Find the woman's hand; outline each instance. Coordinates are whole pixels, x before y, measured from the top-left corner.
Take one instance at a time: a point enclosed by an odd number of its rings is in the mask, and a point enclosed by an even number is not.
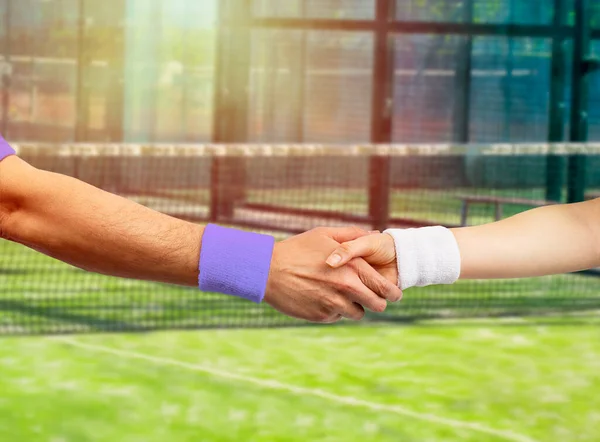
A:
[[[347,264],[357,258],[362,258],[390,282],[399,285],[399,278],[394,239],[389,234],[382,234],[377,232],[370,235],[361,237],[355,240],[343,243],[331,254],[327,260],[327,264],[333,268],[339,268]]]

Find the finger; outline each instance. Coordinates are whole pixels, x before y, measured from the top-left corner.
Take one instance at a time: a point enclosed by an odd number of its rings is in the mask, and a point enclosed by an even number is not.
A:
[[[343,318],[344,317],[340,314],[336,314],[334,315],[333,315],[329,318],[320,322],[323,324],[334,324],[342,320]]]
[[[356,227],[342,227],[338,228],[325,228],[325,233],[331,237],[331,238],[339,243],[350,241],[366,236],[370,234],[369,232],[363,229]]]
[[[403,292],[397,285],[390,282],[369,265],[368,263],[361,259],[354,262],[356,266],[357,275],[365,286],[384,299],[390,302],[399,302],[403,296]]]
[[[344,303],[344,304],[340,309],[340,313],[342,317],[355,321],[359,321],[363,319],[365,315],[365,311],[362,306],[349,301]]]
[[[355,258],[372,256],[376,252],[380,244],[378,235],[369,235],[357,239],[353,241],[345,242],[338,247],[329,257],[327,260],[327,264],[331,267],[336,268],[342,267]]]
[[[342,287],[338,289],[339,293],[346,299],[362,306],[371,311],[379,313],[385,311],[387,304],[386,300],[368,287],[361,280],[355,270],[348,269],[349,273],[345,284],[342,284]]]

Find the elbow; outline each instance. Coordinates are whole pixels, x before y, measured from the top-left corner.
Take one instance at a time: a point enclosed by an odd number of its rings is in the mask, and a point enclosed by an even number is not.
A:
[[[31,199],[36,186],[34,184],[37,180],[37,176],[40,172],[23,161],[16,157],[10,157],[0,162],[0,238],[14,241],[18,241],[19,237],[19,226],[23,225],[22,215],[24,215]]]

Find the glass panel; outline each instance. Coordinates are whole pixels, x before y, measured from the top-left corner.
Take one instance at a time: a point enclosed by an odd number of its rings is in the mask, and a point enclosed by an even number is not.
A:
[[[473,0],[473,7],[474,21],[478,23],[540,24],[548,24],[552,22],[553,6],[553,1],[490,0]],[[466,22],[466,9],[470,0],[397,0],[396,13],[397,20],[406,21],[459,22]]]
[[[13,3],[9,19],[11,63],[13,72],[9,107],[9,119],[6,136],[11,140],[70,141],[74,140],[76,101],[79,9],[77,0],[55,0],[51,2],[40,0],[21,0]]]
[[[301,141],[304,137],[304,95],[306,80],[306,33],[299,31],[261,30],[253,32],[252,45],[249,126],[250,141],[291,142]]]
[[[216,1],[191,2],[186,0],[175,0],[168,2],[148,2],[144,0],[135,0],[128,3],[127,11],[128,21],[126,34],[125,81],[125,137],[127,141],[178,142],[206,141],[212,138],[212,128],[214,65],[216,31],[215,27]]]
[[[592,28],[596,29],[600,29],[600,2],[596,0],[597,1],[592,1],[592,4],[590,5],[591,11],[591,24]]]
[[[522,24],[534,24],[539,25],[552,23],[554,10],[553,5],[553,1],[533,1],[511,0],[477,0],[475,3],[475,21],[479,23],[499,23]]]
[[[417,21],[440,22],[463,22],[465,18],[465,6],[466,2],[463,0],[447,0],[443,1],[435,0],[397,0],[396,11],[396,19],[402,21]]]
[[[464,85],[456,85],[457,56],[464,41],[464,37],[454,36],[420,35],[400,35],[395,37],[395,62],[393,140],[397,142],[448,142],[453,140],[453,119],[455,107],[455,96]]]
[[[254,0],[253,9],[255,16],[262,17],[279,17],[296,18],[300,17],[324,19],[373,19],[375,16],[375,0],[264,0]]]
[[[120,141],[122,137],[122,119],[123,57],[124,35],[123,20],[124,4],[123,0],[105,0],[101,2],[94,0],[86,0],[84,12],[86,27],[83,43],[85,48],[83,61],[84,67],[82,71],[85,77],[82,92],[83,107],[82,124],[87,123],[81,136],[85,141]]]
[[[489,37],[476,37],[473,43],[473,69],[471,91],[471,142],[515,142],[542,141],[547,139],[550,80],[551,52],[551,42],[545,39]]]
[[[256,31],[253,38],[250,125],[251,140],[258,141],[299,142],[361,142],[370,140],[373,51],[373,38],[371,34],[327,31],[309,32],[303,35],[300,31]]]
[[[373,77],[373,36],[369,33],[358,33],[321,31],[308,33],[305,123],[305,140],[309,142],[365,142],[370,140],[372,85]]]

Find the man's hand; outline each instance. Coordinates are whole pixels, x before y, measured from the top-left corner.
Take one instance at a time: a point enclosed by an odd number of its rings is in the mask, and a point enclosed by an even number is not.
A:
[[[357,228],[343,228],[337,229],[319,228],[279,243],[275,247],[265,301],[277,310],[289,316],[314,322],[327,323],[337,322],[343,317],[357,321],[364,317],[365,308],[375,312],[383,312],[387,305],[386,301],[395,302],[401,299],[402,293],[395,283],[389,281],[361,259],[347,260],[344,267],[334,269],[326,264],[327,256],[343,242],[353,240],[369,233]]]
[[[327,260],[327,264],[332,268],[337,269],[343,267],[354,259],[359,258],[363,259],[389,281],[398,286],[398,269],[396,259],[396,253],[394,240],[390,235],[378,233],[360,237],[342,244],[331,254]]]

